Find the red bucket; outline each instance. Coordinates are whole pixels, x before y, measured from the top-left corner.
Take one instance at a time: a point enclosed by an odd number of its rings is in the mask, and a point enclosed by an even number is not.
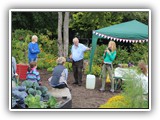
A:
[[[26,80],[26,75],[28,67],[28,65],[24,64],[17,64],[17,68],[16,72],[19,76],[19,79],[22,80]]]

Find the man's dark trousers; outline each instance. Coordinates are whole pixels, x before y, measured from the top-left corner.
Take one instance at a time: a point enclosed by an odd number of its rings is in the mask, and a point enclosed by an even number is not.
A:
[[[82,84],[82,75],[83,63],[83,59],[78,61],[73,61],[72,64],[73,71],[75,82],[76,83],[80,85]]]

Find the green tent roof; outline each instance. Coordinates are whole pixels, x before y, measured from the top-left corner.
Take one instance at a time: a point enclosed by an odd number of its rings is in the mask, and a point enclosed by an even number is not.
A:
[[[104,35],[104,38],[106,34],[108,38],[108,36],[110,37],[122,39],[137,40],[141,40],[148,39],[148,26],[142,23],[137,21],[138,20],[133,20],[131,21],[122,23],[114,25],[100,29],[94,31],[93,33],[97,34],[97,35],[101,34],[99,35]]]
[[[130,21],[118,24],[103,28],[102,29],[94,30],[92,36],[92,50],[90,56],[90,63],[89,70],[91,73],[92,69],[92,62],[94,55],[95,50],[97,45],[97,40],[100,38],[104,38],[110,40],[112,40],[122,42],[128,42],[132,43],[131,42],[135,43],[140,42],[148,42],[148,26],[136,20],[131,20],[133,21]]]

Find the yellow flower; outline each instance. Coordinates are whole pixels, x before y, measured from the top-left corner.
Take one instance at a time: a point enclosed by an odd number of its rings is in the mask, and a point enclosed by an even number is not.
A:
[[[105,104],[100,105],[100,108],[127,108],[127,107],[129,103],[125,98],[123,95],[117,95],[115,96],[114,96],[108,100]]]
[[[113,102],[122,101],[124,100],[124,96],[120,95],[117,95],[109,99],[107,103],[109,104]]]

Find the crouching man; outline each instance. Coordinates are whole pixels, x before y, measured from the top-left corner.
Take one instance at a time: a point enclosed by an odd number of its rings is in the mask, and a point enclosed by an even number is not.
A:
[[[67,82],[68,74],[68,70],[69,69],[65,68],[64,63],[65,65],[66,59],[63,57],[59,57],[57,60],[57,66],[54,68],[50,82],[50,85],[54,88],[59,88],[59,89],[67,87]]]
[[[69,69],[65,68],[64,63],[65,65],[66,59],[63,57],[59,57],[57,60],[57,64],[58,64],[54,69],[51,77],[48,79],[49,83],[53,88],[49,91],[51,94],[52,95],[55,97],[59,98],[63,98],[63,97],[71,99],[72,98],[71,95],[70,88],[69,90],[67,82],[68,76],[68,70]]]

